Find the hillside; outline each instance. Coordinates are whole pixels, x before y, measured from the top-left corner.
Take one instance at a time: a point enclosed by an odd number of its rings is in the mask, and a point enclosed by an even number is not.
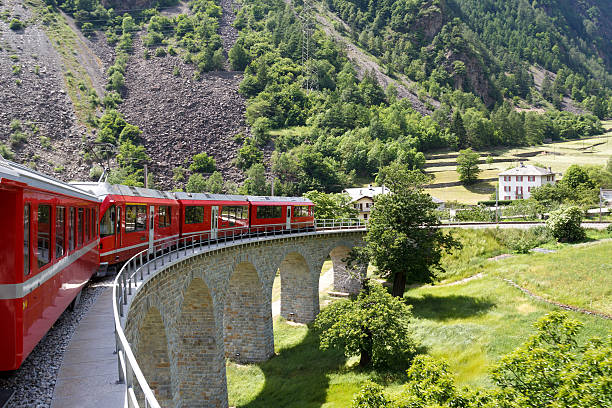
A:
[[[362,179],[374,180],[379,168],[396,160],[413,168],[423,168],[422,153],[438,149],[520,147],[599,134],[603,131],[598,120],[612,115],[611,31],[605,22],[612,18],[612,6],[602,0],[585,0],[576,5],[568,0],[525,1],[419,0],[344,0],[310,1],[311,11],[305,13],[303,1],[265,0],[120,1],[2,0],[0,7],[0,82],[4,91],[0,96],[0,149],[3,155],[64,179],[85,179],[99,175],[95,158],[110,156],[113,182],[142,183],[142,165],[148,164],[157,187],[185,188],[193,155],[204,152],[216,161],[216,168],[227,182],[250,180],[240,191],[248,193],[268,193],[272,178],[279,194],[300,194],[311,189],[337,191]],[[189,188],[235,191],[234,185],[219,182],[191,183]],[[311,21],[310,58],[304,67],[303,21]],[[93,142],[105,143],[107,153],[91,147]]]

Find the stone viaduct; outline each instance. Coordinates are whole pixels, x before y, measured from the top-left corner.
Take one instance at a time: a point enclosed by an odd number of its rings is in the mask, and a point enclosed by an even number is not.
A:
[[[334,287],[336,291],[355,292],[361,284],[354,273],[349,273],[343,261],[352,247],[362,244],[363,230],[344,230],[281,236],[268,239],[235,244],[178,259],[155,271],[131,296],[123,326],[125,333],[140,367],[162,407],[228,407],[225,358],[245,363],[263,361],[274,355],[274,344],[272,306],[272,289],[276,272],[280,271],[281,287],[281,317],[300,323],[307,323],[313,320],[319,312],[319,278],[323,263],[331,256],[334,270]]]

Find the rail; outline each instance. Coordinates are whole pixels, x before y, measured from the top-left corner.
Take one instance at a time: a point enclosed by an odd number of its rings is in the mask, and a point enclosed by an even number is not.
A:
[[[272,236],[286,236],[299,233],[310,233],[315,234],[322,231],[363,229],[367,226],[364,220],[354,219],[335,220],[321,219],[311,223],[292,223],[291,229],[287,229],[285,224],[248,227],[238,227],[191,235],[159,243],[136,254],[125,263],[116,276],[113,286],[113,308],[117,357],[118,363],[119,383],[125,384],[125,405],[130,408],[137,408],[141,406],[137,397],[137,385],[144,397],[144,408],[161,408],[158,403],[141,370],[123,330],[122,320],[125,316],[129,298],[136,289],[154,272],[171,262],[192,255]]]

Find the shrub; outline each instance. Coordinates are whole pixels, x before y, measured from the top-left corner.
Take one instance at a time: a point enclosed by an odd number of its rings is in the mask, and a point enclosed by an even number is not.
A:
[[[11,144],[13,147],[18,146],[26,142],[27,142],[28,138],[27,134],[21,131],[16,131],[14,132],[13,132],[10,138]]]
[[[98,165],[94,165],[90,170],[89,174],[89,178],[94,181],[98,181],[103,173],[103,168]]]
[[[236,164],[240,169],[245,170],[249,169],[253,165],[257,163],[261,163],[264,157],[263,152],[259,149],[253,144],[252,139],[247,139],[244,144],[239,150],[236,159]]]
[[[163,57],[167,55],[165,48],[161,47],[160,47],[156,49],[155,54],[156,57]]]
[[[14,153],[9,147],[2,143],[0,143],[0,155],[5,159],[9,160],[13,160],[14,156]]]
[[[392,407],[391,402],[383,395],[383,387],[370,381],[366,381],[359,392],[355,396],[352,402],[351,408],[388,408]]]
[[[204,152],[194,155],[192,159],[192,163],[190,167],[190,171],[201,173],[213,173],[216,169],[216,163],[214,159]]]
[[[583,213],[578,207],[573,206],[571,207],[563,208],[552,212],[549,219],[546,222],[547,227],[551,230],[552,235],[560,242],[576,242],[585,238],[585,232],[581,225]]]
[[[609,224],[606,229],[608,233],[608,234],[612,234],[612,224]]]
[[[12,30],[17,31],[23,29],[25,26],[25,24],[17,18],[13,18],[10,22],[9,24],[9,28]]]

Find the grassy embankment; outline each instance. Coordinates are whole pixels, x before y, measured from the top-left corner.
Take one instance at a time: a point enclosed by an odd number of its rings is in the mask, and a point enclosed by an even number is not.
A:
[[[517,347],[533,332],[532,324],[543,315],[558,308],[533,300],[501,279],[507,277],[545,297],[573,305],[612,313],[610,294],[612,266],[609,259],[612,243],[595,243],[585,246],[560,246],[557,254],[535,254],[521,255],[497,261],[488,261],[488,257],[508,251],[493,238],[492,234],[481,231],[459,232],[464,244],[465,254],[445,259],[449,277],[454,278],[483,272],[483,277],[454,285],[425,286],[408,290],[405,295],[406,300],[413,305],[415,335],[427,353],[447,360],[456,376],[458,384],[487,387],[491,386],[487,371],[503,355]],[[347,407],[363,381],[371,378],[385,386],[389,395],[401,391],[402,372],[386,372],[364,371],[357,368],[357,358],[347,359],[335,351],[319,351],[317,335],[305,326],[295,326],[277,319],[275,323],[275,337],[276,357],[262,364],[242,366],[228,363],[228,381],[230,405],[240,407]],[[585,326],[580,337],[605,336],[612,328],[612,321],[570,312],[571,317],[583,321]]]

